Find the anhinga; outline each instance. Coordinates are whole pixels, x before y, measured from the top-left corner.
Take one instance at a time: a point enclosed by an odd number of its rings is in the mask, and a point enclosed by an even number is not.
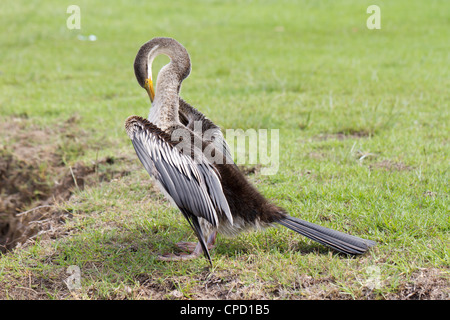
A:
[[[285,210],[271,203],[252,186],[229,157],[229,150],[219,127],[179,97],[181,83],[189,75],[191,68],[190,57],[185,48],[175,40],[170,38],[154,38],[143,45],[138,52],[134,64],[135,75],[140,86],[146,89],[152,103],[148,120],[138,116],[130,116],[125,123],[126,131],[132,142],[138,157],[147,171],[156,181],[161,190],[172,203],[179,209],[195,232],[199,243],[180,242],[177,246],[191,254],[168,254],[160,256],[160,260],[186,260],[198,257],[203,252],[211,264],[210,250],[214,245],[217,232],[229,236],[234,236],[245,230],[265,228],[279,224],[324,245],[346,254],[361,254],[367,251],[375,242],[323,227],[288,215]],[[166,54],[171,61],[160,70],[155,91],[152,79],[152,62],[159,54]],[[204,150],[209,148],[214,156],[215,162],[203,154]],[[196,121],[201,121],[201,132],[193,129]],[[184,142],[200,141],[201,143],[190,143],[186,146]],[[210,135],[202,135],[209,130]],[[185,139],[179,139],[180,133]]]

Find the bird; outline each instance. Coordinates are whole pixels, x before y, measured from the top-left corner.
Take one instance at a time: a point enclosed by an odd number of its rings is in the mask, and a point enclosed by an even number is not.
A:
[[[180,242],[175,245],[183,252],[160,254],[157,259],[165,261],[184,261],[204,256],[212,267],[210,250],[214,248],[218,233],[227,237],[232,237],[248,230],[260,230],[280,225],[338,252],[349,255],[360,255],[368,251],[376,242],[318,225],[292,216],[283,208],[266,199],[247,178],[233,161],[229,147],[219,127],[203,114],[180,97],[181,84],[191,73],[191,60],[186,48],[173,38],[163,37],[156,37],[142,45],[138,51],[134,63],[135,76],[139,85],[147,91],[151,104],[148,119],[138,116],[129,116],[125,122],[126,132],[142,165],[168,200],[182,213],[195,233],[199,242]],[[155,87],[152,76],[152,62],[160,54],[167,55],[171,61],[159,70]]]

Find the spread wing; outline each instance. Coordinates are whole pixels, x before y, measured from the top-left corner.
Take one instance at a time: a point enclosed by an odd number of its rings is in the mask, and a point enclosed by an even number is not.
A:
[[[192,221],[200,217],[205,219],[215,226],[219,224],[219,214],[223,214],[232,222],[232,218],[228,203],[223,192],[218,172],[205,158],[198,162],[189,155],[182,154],[170,140],[170,136],[144,118],[134,116],[127,119],[126,126],[127,132],[131,139],[137,155],[147,171],[161,186],[192,225]]]

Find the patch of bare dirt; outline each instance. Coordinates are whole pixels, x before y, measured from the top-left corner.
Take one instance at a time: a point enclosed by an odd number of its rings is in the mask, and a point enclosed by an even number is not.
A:
[[[250,284],[240,280],[238,275],[223,270],[213,273],[206,271],[197,276],[197,285],[192,289],[189,297],[184,296],[179,290],[179,284],[168,278],[162,282],[157,280],[158,276],[143,274],[138,280],[139,284],[136,288],[131,288],[128,296],[115,297],[113,298],[152,299],[167,299],[171,300],[186,299],[204,300],[208,299],[227,300],[244,300],[248,299],[255,300],[267,299],[296,300],[312,299],[317,300],[350,300],[352,296],[341,290],[332,277],[315,278],[307,275],[301,275],[289,286],[279,284],[275,282],[271,283],[256,281]],[[448,278],[438,269],[424,269],[417,272],[396,291],[382,298],[389,300],[446,300],[450,299]],[[360,299],[380,299],[370,290],[362,290]]]
[[[88,163],[77,162],[73,164],[67,164],[67,158],[83,151],[87,147],[85,142],[87,133],[78,128],[77,123],[80,119],[76,117],[71,118],[57,126],[41,128],[22,117],[12,117],[0,122],[0,253],[4,253],[39,236],[46,236],[52,238],[58,235],[58,227],[70,214],[59,209],[57,205],[60,201],[68,200],[74,191],[104,180],[108,180],[124,174],[124,172],[115,172],[111,165],[116,161],[111,158],[102,159]]]
[[[387,171],[409,171],[413,169],[412,167],[405,164],[401,162],[396,162],[389,160],[383,160],[383,161],[371,164],[369,167],[371,169],[375,168],[379,169],[383,169]]]
[[[319,141],[334,140],[355,139],[358,139],[368,137],[374,134],[370,131],[366,130],[360,130],[348,129],[350,130],[345,130],[334,133],[322,133],[314,137],[313,136],[313,140]]]
[[[413,300],[450,300],[450,280],[447,272],[446,276],[440,269],[431,268],[433,269],[425,269],[417,271],[412,275],[411,280],[403,284],[396,295],[390,295],[388,299]]]
[[[437,193],[432,191],[426,190],[428,191],[426,191],[422,194],[426,197],[428,197],[435,198],[437,195]]]
[[[64,269],[50,271],[43,276],[23,280],[23,285],[12,286],[8,291],[8,296],[17,299],[49,299],[48,292],[54,292],[56,299],[83,299],[87,297],[95,299],[101,298],[117,300],[132,299],[175,300],[191,299],[196,300],[294,300],[349,300],[354,298],[346,292],[342,291],[331,276],[317,278],[307,275],[298,275],[297,279],[290,285],[283,285],[276,282],[260,281],[256,279],[251,283],[242,281],[239,276],[228,270],[219,270],[212,273],[206,270],[196,275],[191,274],[173,279],[165,277],[161,274],[155,273],[150,274],[144,273],[136,277],[132,283],[126,281],[118,283],[117,290],[103,297],[95,286],[84,288],[80,292],[76,290],[69,291],[64,283],[68,276]],[[396,291],[390,291],[382,296],[376,295],[372,289],[363,289],[358,299],[413,300],[449,300],[450,296],[448,272],[437,269],[431,268],[418,270],[407,280],[403,281]],[[188,290],[189,295],[185,296],[179,287],[188,277],[191,281],[194,276],[196,285]],[[5,298],[0,291],[0,299]]]
[[[308,154],[309,158],[316,160],[322,160],[326,158],[328,156],[325,153],[321,152],[316,152],[312,151],[314,152],[309,152]]]

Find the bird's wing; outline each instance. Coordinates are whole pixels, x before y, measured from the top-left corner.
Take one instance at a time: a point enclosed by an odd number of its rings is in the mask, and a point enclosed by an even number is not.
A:
[[[182,99],[180,97],[179,102],[180,109],[179,110],[181,117],[186,118],[186,127],[187,127],[194,131],[197,130],[196,122],[200,122],[201,126],[200,125],[202,136],[213,143],[215,148],[223,154],[226,158],[226,164],[234,164],[233,158],[228,144],[219,126],[218,126],[205,116],[205,115]]]
[[[205,159],[195,160],[189,155],[183,154],[170,140],[170,136],[145,119],[138,117],[129,117],[126,124],[127,130],[137,154],[148,173],[156,179],[191,224],[189,215],[204,218],[214,226],[219,224],[218,214],[225,214],[232,224],[232,216],[219,178],[219,174],[213,166]]]

